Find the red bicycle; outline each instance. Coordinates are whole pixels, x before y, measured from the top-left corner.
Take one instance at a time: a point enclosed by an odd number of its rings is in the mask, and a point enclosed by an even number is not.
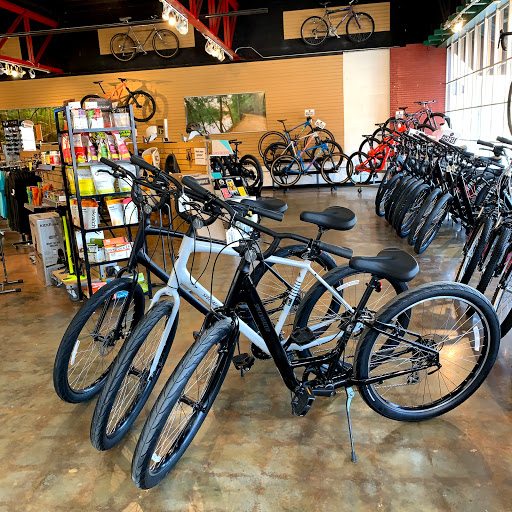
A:
[[[397,138],[400,132],[406,131],[406,127],[403,125],[390,135],[386,135],[379,144],[374,147],[370,147],[367,153],[362,151],[358,151],[352,154],[350,158],[351,163],[349,177],[350,181],[355,185],[363,185],[367,184],[380,172],[384,171],[388,162],[395,154],[395,150],[398,143]]]

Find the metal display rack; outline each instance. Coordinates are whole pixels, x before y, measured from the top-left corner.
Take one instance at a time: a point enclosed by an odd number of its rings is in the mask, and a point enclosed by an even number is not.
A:
[[[102,218],[103,225],[93,229],[85,229],[82,205],[82,199],[101,199],[105,197],[126,196],[130,192],[121,192],[87,195],[81,195],[78,174],[78,167],[94,165],[94,162],[85,163],[77,163],[73,138],[74,134],[101,132],[107,133],[125,131],[132,132],[133,153],[137,155],[137,144],[135,134],[135,124],[132,106],[129,106],[130,125],[105,128],[74,129],[69,106],[61,107],[54,111],[61,158],[61,166],[66,199],[66,206],[68,217],[69,235],[77,289],[78,299],[82,299],[84,295],[81,283],[82,268],[84,263],[87,282],[88,297],[92,295],[92,287],[91,268],[95,267],[110,266],[128,260],[128,258],[90,263],[88,254],[86,234],[99,231],[110,231],[115,238],[114,230],[125,229],[130,243],[132,240],[131,228],[139,224],[123,224],[113,226],[108,218]],[[62,134],[68,134],[72,162],[70,164],[65,162],[62,146]],[[70,191],[66,167],[72,167],[76,194],[73,196]],[[74,225],[71,210],[71,200],[76,200],[78,207],[79,225]],[[79,255],[75,233],[79,231],[81,235],[83,251],[83,259]],[[68,129],[64,129],[61,122],[65,120]],[[136,166],[136,174],[139,175],[139,170]],[[59,118],[61,113],[64,119]]]

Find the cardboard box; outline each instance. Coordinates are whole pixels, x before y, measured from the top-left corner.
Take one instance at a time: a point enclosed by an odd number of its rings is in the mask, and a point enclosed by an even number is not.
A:
[[[38,213],[29,216],[32,239],[35,251],[41,258],[44,263],[45,267],[58,264],[65,264],[66,259],[64,245],[62,230],[62,222],[58,212],[49,212],[47,213]]]
[[[132,248],[132,244],[128,241],[126,237],[119,237],[117,238],[109,239],[105,239],[104,242],[105,257],[106,261],[113,261],[126,258],[129,258]]]
[[[35,256],[36,269],[37,273],[40,280],[48,286],[52,286],[52,272],[66,267],[64,264],[57,263],[55,264],[45,265],[42,256],[36,251]]]

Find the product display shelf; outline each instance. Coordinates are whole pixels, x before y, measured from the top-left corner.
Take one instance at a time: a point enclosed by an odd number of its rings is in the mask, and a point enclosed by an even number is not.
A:
[[[101,128],[73,129],[70,106],[60,107],[54,111],[55,118],[61,156],[61,162],[65,162],[62,144],[62,134],[69,134],[69,143],[72,163],[63,163],[61,167],[65,190],[69,226],[72,228],[69,236],[75,273],[79,275],[83,267],[82,262],[85,267],[85,275],[87,279],[87,286],[88,296],[92,296],[92,288],[91,267],[114,263],[110,261],[97,263],[89,261],[87,246],[87,233],[110,230],[125,229],[128,239],[132,242],[131,228],[139,224],[108,225],[100,226],[94,229],[86,229],[82,207],[82,200],[87,198],[111,196],[118,193],[81,196],[78,174],[78,167],[83,165],[76,162],[75,150],[73,139],[74,134],[97,132],[129,131],[134,135],[135,131],[135,124],[132,106],[129,105],[130,126],[123,126],[107,128]],[[72,196],[70,192],[70,188],[66,171],[66,167],[72,167],[76,194]],[[79,225],[73,223],[71,211],[71,200],[77,200]],[[82,259],[78,253],[75,233],[80,233],[84,255]],[[79,300],[83,298],[84,294],[77,277],[77,287]],[[137,144],[136,139],[133,135],[133,154],[137,154]],[[68,129],[61,129],[64,119]],[[139,170],[136,166],[136,174],[139,175]]]
[[[80,167],[88,167],[92,165],[102,165],[101,162],[97,161],[91,161],[93,162],[78,163],[77,166]],[[118,164],[126,163],[130,163],[130,160],[125,160],[113,159],[111,160],[115,162]],[[68,165],[70,165],[69,162]]]
[[[91,195],[81,195],[82,200],[83,199],[100,199],[106,197],[130,197],[130,192],[114,192],[112,193],[93,194]],[[69,197],[72,199],[76,199],[76,196],[72,195],[74,196]]]
[[[51,199],[45,198],[42,199],[43,203],[49,207],[56,208],[63,206],[67,205],[66,204],[65,202],[55,201]]]

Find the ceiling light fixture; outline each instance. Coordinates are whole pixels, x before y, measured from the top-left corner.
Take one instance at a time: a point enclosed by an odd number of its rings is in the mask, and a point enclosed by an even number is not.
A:
[[[462,29],[464,25],[464,20],[460,20],[451,27],[452,32],[455,33],[459,33]]]
[[[29,69],[29,75],[31,79],[35,78],[36,74],[34,70],[33,69]]]
[[[184,35],[188,33],[189,28],[188,24],[188,20],[184,17],[179,15],[179,19],[176,25],[176,28],[178,32],[182,35]]]

